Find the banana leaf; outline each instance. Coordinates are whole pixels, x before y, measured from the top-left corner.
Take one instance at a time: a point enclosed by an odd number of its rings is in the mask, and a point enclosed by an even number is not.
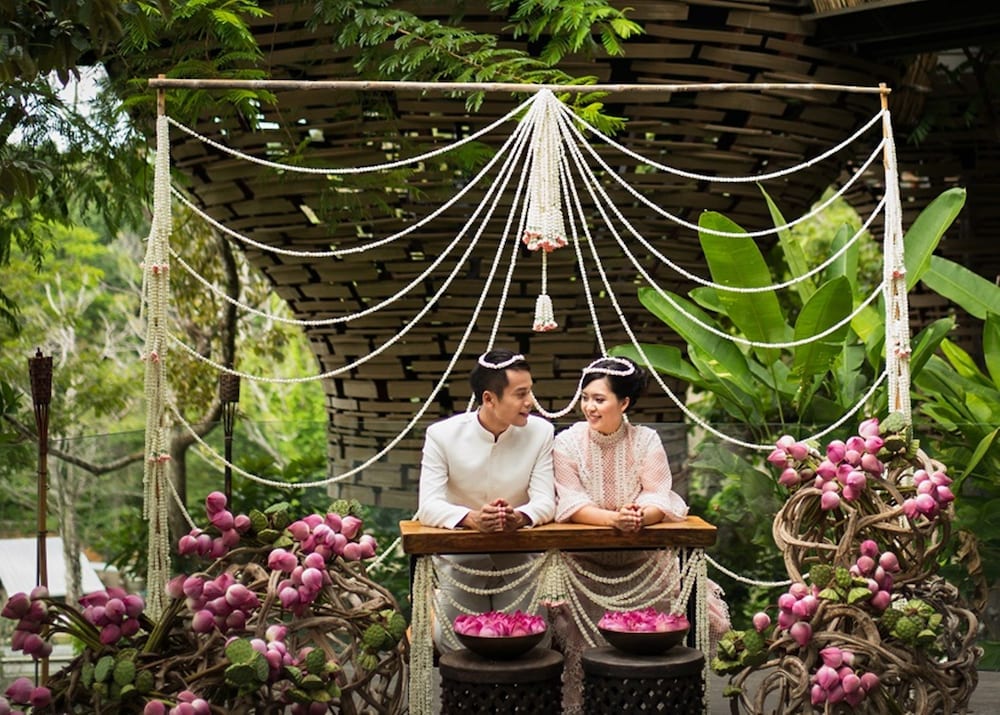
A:
[[[983,349],[987,371],[991,378],[995,387],[1000,388],[1000,315],[992,312],[987,314],[983,332]]]
[[[699,237],[714,283],[733,287],[763,287],[774,282],[763,256],[753,238],[718,236],[701,231]],[[787,324],[777,297],[773,291],[754,293],[740,293],[718,290],[718,301],[725,309],[726,314],[740,332],[750,341],[772,343],[787,341],[792,331]],[[737,224],[715,212],[705,212],[700,216],[699,226],[704,229],[733,233],[744,231]],[[768,363],[778,359],[780,353],[777,349],[753,348],[763,362]]]
[[[804,305],[795,323],[794,336],[797,341],[821,333],[844,319],[850,314],[852,307],[852,299],[849,282],[846,277],[839,277],[824,283]],[[841,351],[849,326],[846,322],[844,325],[826,337],[795,347],[793,356],[792,375],[807,383],[814,376],[826,373]]]
[[[929,261],[929,268],[921,278],[927,287],[958,305],[971,315],[984,320],[989,312],[1000,314],[1000,287],[955,262],[933,255]]]
[[[810,266],[803,249],[800,243],[792,239],[791,232],[788,228],[778,231],[779,244],[792,276],[801,276],[809,271]],[[788,224],[776,205],[763,187],[759,187],[765,199],[773,222],[776,227]],[[811,279],[803,279],[793,286],[803,303],[807,302],[817,289]]]
[[[947,190],[934,199],[916,218],[904,237],[906,278],[907,290],[911,290],[922,277],[929,267],[933,253],[945,231],[950,227],[964,205],[966,197],[966,190],[958,187]]]

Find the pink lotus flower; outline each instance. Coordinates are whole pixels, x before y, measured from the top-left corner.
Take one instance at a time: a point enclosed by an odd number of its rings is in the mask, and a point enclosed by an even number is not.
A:
[[[803,621],[799,621],[791,626],[788,632],[800,647],[804,647],[809,643],[812,638],[813,632],[811,625]]]
[[[875,436],[879,436],[879,419],[876,417],[875,417],[862,421],[858,428],[859,435],[864,438],[867,438]]]
[[[16,703],[23,704],[29,704],[31,695],[34,688],[33,682],[26,677],[19,677],[7,688],[5,695]]]
[[[771,622],[770,616],[764,612],[759,612],[753,615],[752,622],[754,627],[757,632],[762,632],[770,626]]]
[[[598,626],[608,630],[630,632],[660,632],[684,630],[690,627],[686,616],[660,612],[650,608],[645,609],[621,612],[606,612],[599,621]]]
[[[840,505],[840,495],[834,491],[824,491],[821,497],[821,509],[828,511],[838,508]]]
[[[545,631],[547,626],[543,618],[539,616],[524,613],[518,610],[510,614],[498,611],[494,611],[473,615],[462,614],[455,618],[454,625],[455,632],[465,635],[484,637],[517,637],[540,633]]]
[[[214,491],[207,496],[205,502],[206,513],[210,518],[214,515],[225,509],[227,505],[227,498],[222,492]]]

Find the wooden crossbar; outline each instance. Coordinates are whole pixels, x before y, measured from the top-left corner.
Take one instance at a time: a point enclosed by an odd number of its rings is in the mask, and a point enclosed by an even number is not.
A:
[[[539,552],[555,549],[566,551],[593,550],[621,550],[684,547],[704,548],[716,544],[717,528],[695,515],[678,522],[665,522],[647,526],[637,533],[625,533],[612,528],[570,523],[552,523],[500,534],[488,534],[462,529],[447,529],[424,526],[419,521],[405,520],[400,522],[403,551],[412,556],[439,554]]]

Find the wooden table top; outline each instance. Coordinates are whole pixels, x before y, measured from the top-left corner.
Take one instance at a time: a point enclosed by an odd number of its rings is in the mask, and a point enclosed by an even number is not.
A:
[[[419,521],[405,520],[400,522],[404,553],[415,555],[473,553],[540,552],[555,548],[563,551],[586,550],[620,550],[683,547],[705,548],[714,545],[717,537],[717,528],[698,517],[690,516],[680,522],[664,522],[648,526],[636,533],[625,533],[612,528],[570,523],[551,523],[525,529],[497,534],[486,534],[465,529],[449,529],[424,526]]]

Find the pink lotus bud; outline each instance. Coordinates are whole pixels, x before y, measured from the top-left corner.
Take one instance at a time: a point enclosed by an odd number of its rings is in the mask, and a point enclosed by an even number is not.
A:
[[[273,570],[280,571],[284,573],[291,573],[298,565],[298,559],[294,554],[281,548],[277,548],[272,550],[268,557],[268,566]]]
[[[48,588],[44,586],[35,586],[31,591],[29,595],[30,600],[33,601],[49,598],[49,593]]]
[[[843,487],[841,491],[841,495],[843,499],[849,502],[856,500],[860,495],[860,490],[857,489],[849,485]]]
[[[230,586],[226,591],[224,597],[228,605],[234,608],[242,608],[244,604],[256,599],[256,595],[245,586],[237,583]]]
[[[321,544],[316,546],[312,553],[320,557],[324,560],[324,564],[335,556],[334,550],[332,547],[325,544]],[[336,539],[336,534],[333,538]]]
[[[181,537],[178,542],[178,553],[182,556],[189,556],[197,553],[198,543],[196,537],[189,534]]]
[[[877,417],[873,417],[863,421],[859,426],[858,432],[861,437],[866,438],[879,435],[879,421]]]
[[[791,594],[794,598],[799,599],[811,593],[809,586],[803,582],[794,582],[789,587],[788,593]]]
[[[803,621],[799,621],[791,626],[788,632],[800,647],[804,647],[810,642],[813,633],[811,625]]]
[[[798,471],[790,467],[783,470],[778,480],[780,485],[790,488],[798,485],[801,481],[801,477],[798,472]]]
[[[14,702],[20,704],[29,704],[31,695],[34,688],[33,682],[26,677],[19,677],[5,690],[5,695]]]
[[[183,702],[190,703],[196,699],[197,695],[193,691],[189,690],[183,690],[178,694],[177,698],[179,702]]]
[[[36,658],[37,659],[41,657],[41,654],[44,649],[45,642],[37,633],[29,633],[24,637],[23,647],[22,649],[25,654]]]
[[[771,622],[770,616],[764,612],[757,612],[752,619],[753,626],[757,632],[762,632],[770,626]]]
[[[215,628],[215,619],[213,613],[208,610],[203,609],[196,612],[192,618],[192,630],[196,633],[202,633],[204,634],[212,632]]]
[[[287,627],[280,624],[272,624],[265,630],[265,639],[269,642],[273,642],[284,641],[287,635]]]
[[[840,648],[833,646],[828,646],[820,651],[820,655],[823,661],[824,665],[835,669],[840,667],[843,662],[843,652]]]
[[[303,517],[302,520],[307,523],[310,529],[315,529],[318,525],[324,521],[324,517],[314,513],[315,514],[310,514]]]
[[[210,552],[209,553],[210,558],[217,559],[224,556],[229,552],[224,540],[220,537],[217,537],[212,540]]]
[[[872,557],[868,556],[862,556],[857,559],[857,565],[861,574],[866,576],[870,574],[874,571],[876,563]]]
[[[852,693],[860,689],[861,685],[861,680],[855,673],[850,673],[841,678],[841,684],[846,694],[847,693]]]
[[[855,466],[859,466],[862,454],[862,450],[856,450],[848,448],[845,452],[844,461],[846,463]]]
[[[30,704],[35,708],[41,709],[47,707],[51,702],[51,692],[49,688],[42,686],[40,686],[33,689],[30,698]]]
[[[349,542],[344,547],[342,557],[348,561],[357,561],[361,559],[362,550],[360,545],[355,542]]]
[[[235,521],[233,515],[230,511],[223,509],[211,515],[210,522],[221,532],[227,531],[233,529]]]
[[[190,703],[194,711],[194,715],[211,715],[211,709],[207,701],[202,698],[196,698]]]
[[[118,624],[126,616],[126,610],[124,602],[120,599],[114,598],[115,599],[110,599],[105,607],[105,615],[110,622]]]
[[[877,543],[874,540],[868,539],[862,542],[859,549],[861,554],[874,559],[878,555],[879,551]]]
[[[819,605],[819,600],[814,594],[808,594],[800,599],[799,603],[804,605],[806,618],[811,618],[815,613]]]
[[[180,702],[169,711],[169,715],[196,715],[193,706],[187,702]]]
[[[225,509],[227,505],[227,498],[222,492],[214,491],[209,494],[206,498],[205,503],[206,512],[209,518]]]
[[[105,645],[112,645],[118,642],[121,638],[121,630],[118,625],[109,623],[102,628],[99,635],[101,643]]]
[[[946,486],[938,486],[936,492],[937,500],[942,504],[946,504],[954,501],[955,497],[950,488]]]
[[[303,560],[303,565],[307,568],[319,569],[322,570],[326,568],[326,559],[319,553],[315,552],[307,555]]]
[[[166,715],[167,711],[166,705],[161,700],[151,700],[146,703],[143,711],[143,715]]]
[[[937,471],[929,476],[930,481],[936,486],[940,487],[949,485],[952,483],[952,479],[947,476],[943,471]]]
[[[882,474],[885,470],[885,466],[880,459],[873,454],[866,454],[861,455],[861,468],[870,474],[874,474],[876,476],[882,476]]]
[[[187,577],[183,573],[171,579],[166,585],[165,589],[168,596],[173,599],[178,599],[185,596],[183,588],[183,585]]]
[[[840,677],[834,667],[823,665],[817,671],[814,677],[816,682],[825,690],[829,691],[835,686],[840,683]]]
[[[823,482],[822,486],[820,487],[823,492],[838,492],[840,487],[838,481],[834,480]]]
[[[899,572],[900,568],[897,556],[892,552],[886,551],[879,558],[879,564],[882,568],[891,573]]]
[[[784,630],[788,630],[793,624],[797,622],[797,617],[789,610],[787,611],[781,611],[778,616],[778,627]]]
[[[799,600],[792,606],[791,613],[800,619],[805,619],[809,617],[808,607],[804,600]]]
[[[284,609],[288,610],[299,604],[300,600],[298,590],[293,587],[288,587],[279,591],[279,599]]]
[[[880,583],[874,578],[868,578],[866,581],[866,585],[869,591],[873,594],[878,592],[881,588]]]
[[[357,517],[352,515],[348,515],[342,519],[341,533],[349,540],[354,539],[360,530],[363,521]]]
[[[869,672],[865,672],[860,677],[862,689],[866,692],[870,692],[880,686],[880,680],[877,674]]]
[[[817,476],[821,477],[825,480],[836,478],[838,466],[828,459],[821,462],[816,469]]]
[[[222,542],[228,550],[234,548],[240,543],[240,533],[234,528],[222,532],[220,537]]]
[[[921,494],[933,494],[936,490],[936,486],[929,480],[924,480],[917,485],[916,493]]]
[[[834,440],[829,443],[826,450],[827,458],[830,462],[835,464],[843,461],[846,448],[845,443],[839,440]]]
[[[875,455],[881,450],[884,445],[884,440],[880,437],[875,435],[865,439],[865,449],[868,454]]]
[[[336,555],[343,555],[344,549],[348,543],[347,537],[342,533],[336,533],[334,537],[331,547]]]
[[[809,449],[807,445],[801,442],[796,442],[788,447],[787,451],[795,460],[802,461],[809,455]]]
[[[846,486],[849,486],[858,491],[863,490],[867,485],[867,477],[864,472],[853,470],[848,473],[846,480]]]
[[[938,510],[938,506],[933,497],[928,494],[919,494],[913,499],[919,512],[927,516],[933,516],[937,514]]]
[[[120,629],[122,637],[129,638],[133,637],[139,630],[140,624],[138,620],[130,618],[122,622],[120,626]]]
[[[371,558],[375,556],[376,551],[374,542],[363,541],[358,543],[360,551],[360,558],[362,559]]]
[[[244,514],[239,514],[234,517],[234,528],[239,534],[243,534],[249,531],[252,525],[250,518]]]
[[[770,453],[766,459],[770,463],[779,469],[785,469],[788,465],[788,461],[786,453],[783,449],[775,449]]]
[[[336,513],[327,513],[324,519],[324,523],[329,526],[332,531],[336,532],[340,532],[342,528],[342,519],[340,515]]]
[[[916,499],[910,498],[906,499],[902,505],[902,509],[906,517],[912,520],[916,519],[919,516],[920,512],[915,500]]]
[[[841,684],[837,684],[827,692],[827,702],[834,704],[844,701],[845,693]]]
[[[810,701],[813,706],[822,705],[826,700],[826,691],[817,683],[811,687],[810,694]]]
[[[881,590],[872,596],[869,602],[873,608],[880,612],[884,611],[891,603],[891,593],[885,590]]]
[[[302,585],[309,589],[311,591],[317,591],[321,589],[323,584],[323,572],[316,568],[306,568],[302,573],[301,579]]]
[[[791,435],[785,434],[780,437],[776,442],[776,446],[781,449],[787,449],[793,445],[797,441]]]
[[[312,535],[315,539],[316,543],[329,543],[330,540],[335,532],[325,523],[321,523],[312,529]]]
[[[225,617],[225,624],[226,628],[232,631],[239,631],[244,629],[246,624],[246,612],[239,610],[234,610]]]
[[[135,594],[127,594],[122,601],[125,607],[125,613],[130,618],[136,618],[141,614],[145,605],[142,597]]]
[[[837,492],[831,491],[827,491],[822,494],[821,501],[821,508],[826,511],[829,511],[838,508],[840,505],[840,496]]]
[[[0,615],[8,619],[17,620],[25,617],[29,611],[31,603],[29,597],[24,592],[19,592],[10,597],[4,607]]]
[[[196,553],[202,556],[207,556],[211,553],[213,544],[212,543],[212,538],[209,534],[201,533],[196,538]]]
[[[855,660],[855,656],[853,652],[846,650],[842,650],[842,661],[845,666],[852,666]]]

